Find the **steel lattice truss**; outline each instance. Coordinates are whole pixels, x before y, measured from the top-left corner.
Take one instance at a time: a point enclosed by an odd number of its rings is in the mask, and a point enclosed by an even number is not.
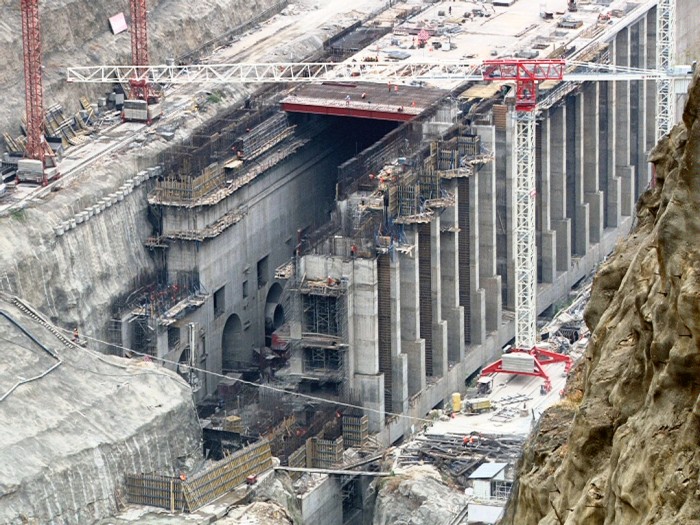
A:
[[[355,81],[384,83],[415,80],[492,81],[503,81],[516,80],[514,76],[505,75],[517,64],[537,61],[514,60],[510,61],[489,61],[476,63],[439,61],[404,63],[395,62],[295,63],[258,63],[208,64],[173,66],[164,65],[152,66],[139,65],[119,66],[70,67],[66,70],[68,82],[103,83],[126,82],[133,78],[146,78],[152,83],[167,85],[174,84],[282,83],[306,83],[324,81]],[[670,77],[668,72],[602,64],[567,61],[565,73],[561,66],[550,65],[548,78],[557,78],[573,82],[615,80],[656,80]],[[542,68],[536,68],[532,77],[535,82],[545,77]],[[526,75],[530,66],[524,65],[516,70],[521,75]]]
[[[41,70],[41,41],[38,0],[21,0],[21,6],[24,60],[26,119],[27,142],[26,147],[27,157],[45,162],[45,146],[43,140],[43,88]]]
[[[670,72],[675,64],[675,25],[676,21],[675,0],[658,0],[657,13],[657,34],[656,57],[656,68],[662,72]],[[657,107],[656,122],[657,140],[669,133],[675,120],[675,94],[673,78],[662,78],[657,81]]]
[[[514,225],[515,281],[516,348],[530,351],[536,344],[536,251],[535,234],[536,230],[535,215],[536,190],[535,167],[535,113],[531,111],[515,111],[514,116],[514,134],[512,159],[514,159],[515,203]]]

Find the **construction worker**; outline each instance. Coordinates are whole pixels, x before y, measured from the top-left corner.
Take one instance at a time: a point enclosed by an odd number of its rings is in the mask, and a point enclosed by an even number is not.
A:
[[[350,105],[350,95],[346,95],[345,99],[346,103],[346,107]]]
[[[79,340],[79,334],[78,329],[76,326],[73,330],[72,339],[73,342],[78,342]]]
[[[357,250],[357,246],[354,244],[353,243],[350,250],[351,256],[351,258],[354,259],[356,258]]]

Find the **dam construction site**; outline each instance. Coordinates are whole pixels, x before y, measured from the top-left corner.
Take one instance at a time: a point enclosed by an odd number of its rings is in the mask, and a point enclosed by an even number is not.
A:
[[[700,514],[700,187],[699,10],[692,0],[208,0],[0,0],[3,103],[0,109],[0,345],[6,358],[0,368],[0,524],[432,525],[697,525]]]

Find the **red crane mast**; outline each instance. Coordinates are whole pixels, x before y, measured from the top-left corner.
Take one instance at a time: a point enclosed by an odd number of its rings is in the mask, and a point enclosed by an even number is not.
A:
[[[26,153],[28,158],[41,161],[43,166],[45,163],[45,146],[43,136],[43,122],[44,118],[43,103],[43,90],[41,68],[41,38],[38,0],[21,0],[22,29],[23,37],[26,119],[26,132],[27,136]]]
[[[145,69],[149,66],[149,61],[147,19],[147,11],[146,0],[130,0],[131,26],[131,42],[132,66],[145,67],[143,72],[137,71],[130,80],[130,85],[131,89],[130,98],[137,99],[148,100],[150,93],[150,87]]]

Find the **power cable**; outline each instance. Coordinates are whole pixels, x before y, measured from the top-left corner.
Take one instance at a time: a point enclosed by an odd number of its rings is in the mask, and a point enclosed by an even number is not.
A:
[[[395,413],[362,406],[340,401],[335,401],[302,393],[289,391],[284,389],[265,384],[256,383],[238,378],[232,378],[229,376],[190,365],[186,365],[189,369],[215,377],[231,380],[246,385],[279,393],[286,394],[318,402],[351,408],[393,417],[402,418],[419,422],[433,424],[434,420],[416,417],[404,414]],[[183,365],[181,363],[134,350],[130,348],[101,340],[95,337],[87,336],[83,334],[82,338],[126,351],[153,360],[177,366]],[[53,327],[65,333],[72,333],[71,331],[52,324]]]

